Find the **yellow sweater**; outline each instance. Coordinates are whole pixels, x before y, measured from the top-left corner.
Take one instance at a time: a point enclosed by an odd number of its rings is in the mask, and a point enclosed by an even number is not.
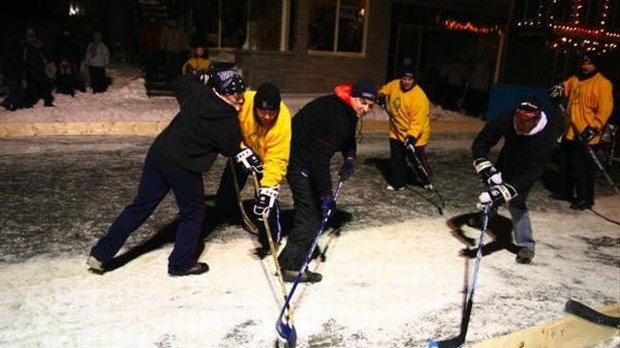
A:
[[[422,89],[417,85],[405,93],[400,88],[400,79],[395,79],[382,86],[379,92],[386,95],[387,107],[390,117],[389,137],[396,140],[404,141],[407,135],[411,135],[417,139],[415,146],[423,146],[427,144],[430,136],[430,120],[429,116],[430,106],[430,102]]]
[[[571,140],[575,139],[574,128],[580,133],[588,126],[594,127],[600,131],[606,124],[611,114],[613,107],[612,86],[611,82],[600,73],[596,73],[594,76],[580,81],[575,75],[564,82],[565,93],[568,98],[565,135],[567,139]],[[599,144],[601,136],[597,134],[590,142],[590,144]]]
[[[212,66],[212,62],[208,59],[200,57],[193,57],[188,59],[182,68],[182,74],[187,75],[194,74],[201,71],[205,71]]]
[[[286,105],[282,102],[280,104],[280,111],[275,123],[268,129],[261,126],[257,121],[254,115],[254,96],[257,91],[247,91],[244,93],[245,101],[239,115],[239,119],[243,145],[252,149],[259,158],[263,164],[264,170],[262,179],[260,185],[266,187],[271,187],[280,185],[285,175],[289,161],[290,147],[292,129],[291,128],[291,117],[290,112]]]

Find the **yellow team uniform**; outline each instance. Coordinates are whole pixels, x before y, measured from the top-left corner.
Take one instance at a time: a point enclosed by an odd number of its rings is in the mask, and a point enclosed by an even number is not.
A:
[[[575,138],[573,127],[580,133],[588,126],[594,127],[600,131],[605,125],[611,114],[613,107],[612,87],[611,82],[600,73],[596,73],[594,76],[580,81],[575,75],[564,82],[564,90],[568,98],[567,111],[568,115],[565,133],[566,138],[573,141]],[[598,144],[601,138],[600,133],[590,141],[590,144]]]
[[[422,146],[427,145],[430,135],[430,119],[429,115],[430,109],[430,103],[424,91],[417,85],[408,91],[403,92],[400,87],[400,80],[396,79],[389,82],[382,87],[379,92],[386,95],[386,105],[390,115],[389,130],[389,137],[396,140],[403,141],[409,134],[417,139],[415,146]]]
[[[279,115],[274,123],[268,130],[259,124],[254,116],[254,97],[257,91],[246,91],[244,94],[245,102],[239,114],[239,120],[243,144],[251,149],[258,156],[262,163],[264,169],[261,181],[261,186],[268,187],[273,187],[279,185],[282,181],[286,173],[289,160],[291,137],[292,132],[290,111],[285,104],[281,101]]]
[[[200,71],[204,71],[208,69],[212,66],[212,62],[209,59],[200,57],[193,57],[189,58],[182,68],[182,75],[189,75]]]

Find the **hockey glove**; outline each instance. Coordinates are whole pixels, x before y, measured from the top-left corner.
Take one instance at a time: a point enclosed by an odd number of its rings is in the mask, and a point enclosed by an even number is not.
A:
[[[387,104],[386,95],[384,94],[379,94],[376,101],[375,102],[377,105],[383,109],[386,109],[386,102]]]
[[[335,210],[336,206],[336,202],[332,193],[329,193],[322,196],[321,197],[321,208],[324,215],[327,211],[331,211]]]
[[[501,173],[496,169],[490,161],[485,158],[479,158],[474,160],[473,164],[477,174],[478,174],[484,185],[494,186],[497,185],[501,185],[503,182]]]
[[[404,145],[405,147],[409,149],[414,147],[417,141],[417,139],[413,136],[409,135],[405,138]],[[414,152],[416,151],[414,150],[413,150]]]
[[[478,208],[483,210],[486,205],[491,204],[492,208],[496,208],[505,203],[516,197],[518,194],[515,188],[508,184],[502,184],[493,187],[479,195],[479,201]]]
[[[553,86],[548,90],[548,94],[551,99],[555,101],[560,99],[563,98],[564,94],[564,88],[563,84],[558,84]]]
[[[277,185],[276,187],[261,187],[258,192],[258,196],[254,203],[253,212],[257,217],[258,221],[263,221],[263,214],[265,211],[267,215],[269,215],[270,209],[274,206],[279,193]]]
[[[580,135],[579,137],[581,142],[582,142],[586,144],[596,136],[598,132],[596,128],[589,126],[588,125]]]
[[[237,163],[241,164],[245,171],[249,172],[253,171],[259,174],[263,172],[263,168],[262,164],[259,159],[250,148],[245,148],[235,155],[235,159]]]
[[[341,166],[338,172],[339,177],[340,175],[340,180],[344,181],[346,180],[353,175],[356,163],[356,159],[353,157],[347,157],[344,162]]]

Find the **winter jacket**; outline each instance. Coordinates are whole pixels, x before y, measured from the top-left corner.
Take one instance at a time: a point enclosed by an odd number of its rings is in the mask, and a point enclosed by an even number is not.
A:
[[[272,187],[279,185],[285,176],[289,160],[291,137],[291,117],[290,112],[285,104],[281,101],[279,114],[274,124],[268,129],[259,124],[254,114],[254,97],[257,91],[246,91],[244,95],[245,102],[239,114],[239,121],[243,143],[253,151],[258,156],[262,163],[264,169],[263,176],[260,182],[261,186]]]
[[[106,67],[109,63],[109,51],[107,47],[103,42],[99,41],[92,41],[87,46],[85,55],[84,62],[87,66],[102,67]]]
[[[209,59],[201,57],[190,57],[182,67],[181,73],[185,75],[190,74],[195,74],[202,71],[205,71],[211,67],[213,63]]]
[[[183,168],[192,172],[203,172],[209,169],[219,153],[229,157],[239,152],[241,140],[237,112],[233,107],[216,95],[212,89],[204,86],[194,74],[185,76],[178,76],[171,84],[180,107],[180,111],[173,119],[166,129],[161,132],[154,142],[153,147],[161,153],[165,158],[170,159]]]
[[[531,135],[520,135],[515,132],[513,121],[513,112],[509,111],[502,114],[488,123],[477,136],[472,145],[472,154],[474,159],[483,158],[489,158],[491,148],[497,144],[500,139],[504,137],[504,144],[497,159],[495,166],[501,173],[504,181],[514,186],[519,193],[529,190],[542,174],[552,154],[555,141],[551,120],[546,120],[546,115],[542,112],[547,125],[538,132]]]
[[[415,146],[422,146],[427,145],[430,135],[430,119],[429,115],[430,107],[430,102],[422,89],[417,85],[408,91],[403,92],[400,87],[400,80],[396,79],[389,82],[380,88],[379,93],[386,94],[387,108],[390,115],[389,126],[389,138],[403,142],[407,136],[414,136],[417,140]]]
[[[308,171],[315,189],[321,196],[328,194],[332,191],[332,184],[330,172],[330,160],[336,152],[340,151],[344,157],[356,157],[356,147],[355,134],[357,122],[357,116],[346,100],[351,98],[351,85],[337,85],[333,94],[322,96],[308,103],[293,117],[292,126],[291,152],[289,170],[304,170]]]
[[[566,120],[565,137],[570,140],[575,140],[574,127],[580,133],[588,126],[593,127],[601,131],[607,122],[611,114],[613,107],[612,85],[610,81],[604,77],[601,73],[597,73],[592,76],[581,80],[576,76],[571,77],[563,83],[565,92],[568,99],[567,110],[568,116]],[[599,144],[601,136],[599,134],[590,141],[590,144]]]

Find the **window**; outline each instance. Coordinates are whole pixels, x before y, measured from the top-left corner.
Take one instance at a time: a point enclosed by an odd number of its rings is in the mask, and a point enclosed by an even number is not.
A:
[[[293,44],[289,22],[296,7],[293,0],[204,0],[194,2],[192,10],[193,16],[192,22],[196,30],[204,33],[213,47],[222,48],[232,48],[267,51],[274,51],[291,49]]]
[[[364,42],[366,30],[367,12],[367,4],[369,0],[310,0],[310,11],[308,39],[308,49],[319,51],[361,53],[364,51]]]

